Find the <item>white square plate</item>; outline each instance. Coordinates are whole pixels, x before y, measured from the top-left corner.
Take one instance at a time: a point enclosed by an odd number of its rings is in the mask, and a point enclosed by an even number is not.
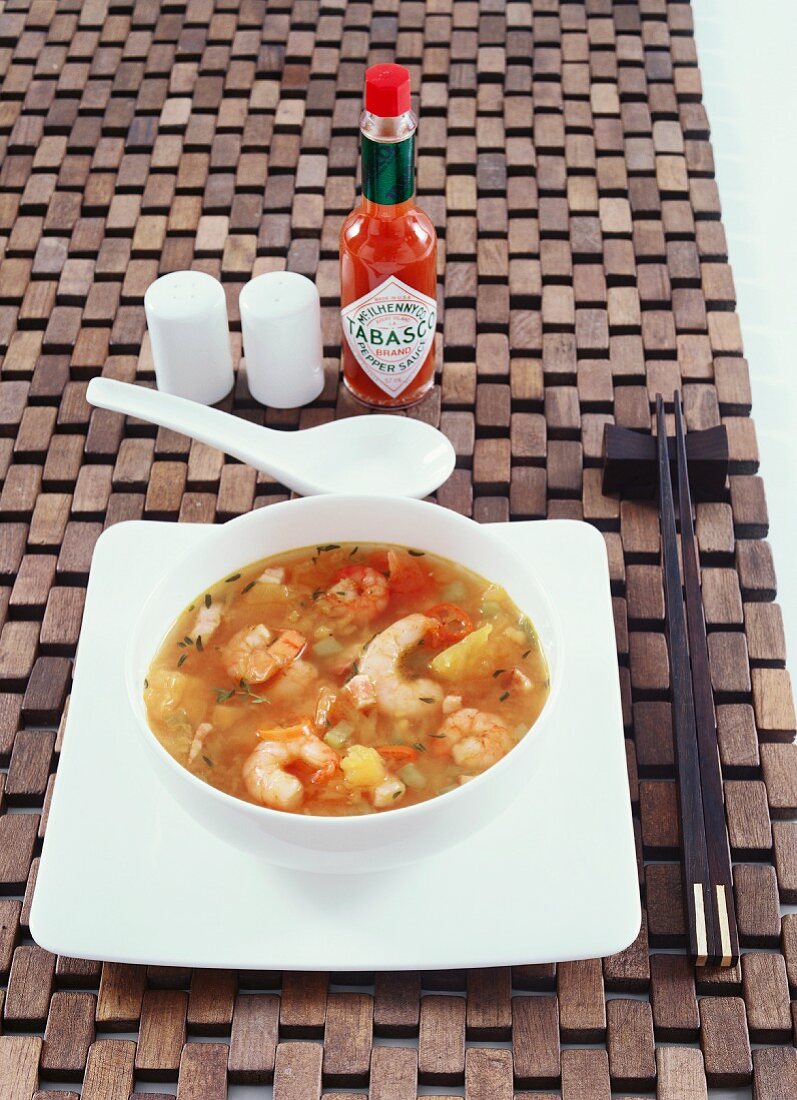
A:
[[[122,660],[130,625],[163,566],[206,536],[208,527],[131,521],[110,528],[98,541],[93,559],[73,692],[31,914],[31,934],[42,947],[65,955],[139,963],[234,968],[352,971],[478,967],[594,957],[618,952],[635,938],[641,920],[606,553],[601,536],[585,523],[554,521],[497,525],[495,530],[527,558],[560,614],[572,658],[552,718],[558,729],[525,791],[488,827],[447,851],[405,868],[355,876],[316,875],[277,868],[214,837],[167,797],[149,762],[127,709]]]

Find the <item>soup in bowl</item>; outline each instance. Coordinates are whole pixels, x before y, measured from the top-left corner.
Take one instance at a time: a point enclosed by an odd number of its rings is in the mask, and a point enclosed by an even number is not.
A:
[[[228,839],[283,865],[313,870],[361,871],[391,866],[454,843],[495,814],[522,788],[546,735],[547,715],[561,675],[561,647],[554,614],[528,566],[488,530],[449,511],[421,502],[357,497],[317,497],[271,506],[220,526],[166,575],[145,606],[128,647],[127,678],[131,704],[162,779],[191,814]]]

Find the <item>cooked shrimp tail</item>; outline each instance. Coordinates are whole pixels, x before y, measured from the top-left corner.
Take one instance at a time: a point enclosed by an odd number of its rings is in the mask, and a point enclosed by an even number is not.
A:
[[[236,632],[221,652],[229,676],[236,682],[263,683],[297,659],[305,648],[306,638],[295,630],[284,630],[274,642],[268,628],[262,623]]]
[[[449,715],[443,722],[438,735],[430,749],[436,755],[450,754],[455,763],[459,766],[476,773],[483,771],[501,759],[513,747],[513,740],[509,730],[501,719],[495,715],[472,708],[462,708]]]
[[[302,725],[282,731],[277,730],[265,731],[259,735],[264,738],[245,761],[243,768],[243,779],[249,793],[253,799],[273,809],[292,811],[299,810],[305,799],[305,786],[299,777],[286,769],[291,765],[299,762],[313,769],[309,784],[317,785],[334,774],[338,761],[337,753]],[[283,732],[289,736],[282,738]]]
[[[389,600],[389,587],[385,576],[369,566],[353,565],[342,569],[327,591],[318,600],[319,609],[336,618],[343,618],[361,625],[369,622],[386,610]]]
[[[379,634],[370,642],[360,663],[360,672],[374,684],[378,709],[385,715],[398,719],[420,719],[430,717],[442,701],[443,691],[437,682],[426,677],[410,679],[401,668],[403,660],[436,626],[435,622],[422,614],[415,613],[398,620]]]

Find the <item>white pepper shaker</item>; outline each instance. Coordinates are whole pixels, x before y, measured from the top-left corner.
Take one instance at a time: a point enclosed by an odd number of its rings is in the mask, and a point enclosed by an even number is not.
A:
[[[247,377],[251,394],[259,403],[278,408],[295,408],[306,404],[318,397],[324,387],[323,356],[319,294],[315,283],[295,272],[267,272],[251,280],[242,289],[239,302]]]
[[[145,294],[144,301],[158,390],[208,405],[215,404],[224,398],[233,387],[234,377],[225,294],[220,282],[205,272],[186,270],[166,274],[150,285]]]

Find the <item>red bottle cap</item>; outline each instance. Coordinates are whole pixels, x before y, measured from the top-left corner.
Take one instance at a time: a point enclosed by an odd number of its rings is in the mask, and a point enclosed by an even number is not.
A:
[[[366,71],[365,82],[365,110],[380,117],[396,117],[409,111],[411,106],[411,80],[409,71],[399,64],[379,64],[371,67]]]

